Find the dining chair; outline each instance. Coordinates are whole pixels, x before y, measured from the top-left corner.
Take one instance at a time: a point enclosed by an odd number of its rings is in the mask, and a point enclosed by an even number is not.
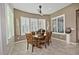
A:
[[[49,34],[50,33],[46,32],[46,36],[42,36],[44,37],[42,38],[40,43],[45,46],[46,49],[48,47],[46,46],[47,44],[47,42],[49,38],[48,34],[49,36]]]
[[[48,38],[49,36],[47,43],[49,46],[51,42],[52,42],[51,37],[52,36],[52,32],[49,32]]]
[[[33,30],[32,35],[35,35],[35,32]]]
[[[26,33],[27,45],[27,51],[29,47],[29,43],[30,44],[32,45],[32,53],[33,51],[34,46],[36,46],[36,42],[33,37],[32,33]]]
[[[40,39],[39,37],[38,43],[41,47],[42,48],[41,44],[42,45],[44,45],[46,49],[46,45],[45,42],[46,44],[45,37],[46,36],[40,36]]]

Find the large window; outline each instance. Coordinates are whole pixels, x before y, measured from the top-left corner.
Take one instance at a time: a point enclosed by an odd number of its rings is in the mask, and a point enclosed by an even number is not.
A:
[[[13,15],[13,11],[8,4],[7,6],[6,4],[6,13],[7,19],[6,24],[7,22],[6,29],[6,34],[7,42],[8,44],[8,39],[10,39],[13,35],[14,37],[14,24]]]
[[[38,19],[34,18],[30,18],[30,31],[37,31],[38,29]]]
[[[29,28],[29,18],[25,17],[21,17],[21,35],[25,35],[25,33],[30,31]]]
[[[58,16],[51,19],[51,30],[55,33],[65,33],[65,15],[60,15],[62,16]]]
[[[45,29],[46,29],[46,23],[45,19],[38,19],[38,29],[42,28]]]
[[[21,20],[21,35],[25,35],[25,33],[32,31],[38,31],[36,30],[43,28],[41,29],[46,29],[46,23],[45,19],[41,19],[33,18],[23,17],[22,15]]]

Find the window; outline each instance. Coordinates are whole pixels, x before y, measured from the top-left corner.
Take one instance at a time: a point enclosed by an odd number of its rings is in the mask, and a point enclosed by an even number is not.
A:
[[[9,40],[14,34],[14,29],[13,31],[14,27],[14,26],[13,22],[14,24],[13,19],[13,13],[9,6],[7,4],[7,35]]]
[[[56,17],[52,18],[51,23],[51,30],[55,33],[65,33],[65,15],[63,15]]]
[[[33,31],[38,31],[38,29],[42,29],[40,28],[46,29],[46,26],[45,19],[41,19],[33,18],[23,17],[22,15],[21,20],[21,35],[25,35],[25,33]]]
[[[26,35],[24,34],[30,31],[29,28],[29,18],[25,17],[21,17],[21,35]]]
[[[33,31],[37,31],[38,29],[38,19],[34,18],[30,18],[30,30]]]
[[[60,33],[64,33],[64,27],[63,24],[64,26],[63,22],[64,24],[63,17],[59,17],[61,18],[58,18],[58,32]]]
[[[6,4],[6,10],[7,22],[6,29],[6,33],[7,43],[7,45],[9,40],[7,39],[10,39],[13,35],[14,37],[14,22],[13,15],[13,11],[8,4],[7,6]]]
[[[42,29],[40,28],[45,29],[47,28],[45,27],[46,25],[45,19],[39,19],[38,22],[38,29]]]
[[[53,32],[57,32],[57,19],[53,19],[55,20],[52,20],[53,24]]]

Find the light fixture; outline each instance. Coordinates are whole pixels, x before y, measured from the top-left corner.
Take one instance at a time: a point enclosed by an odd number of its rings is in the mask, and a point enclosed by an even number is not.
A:
[[[38,12],[39,12],[42,17],[43,15],[42,10],[42,6],[40,5],[39,4],[39,8]]]

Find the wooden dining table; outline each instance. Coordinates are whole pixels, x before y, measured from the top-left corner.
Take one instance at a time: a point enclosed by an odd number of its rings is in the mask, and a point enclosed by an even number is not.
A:
[[[46,35],[47,34],[42,35],[36,34],[32,36],[35,38],[33,39],[37,41],[37,46],[38,48],[42,48],[42,46],[40,44],[40,40],[42,40]]]

